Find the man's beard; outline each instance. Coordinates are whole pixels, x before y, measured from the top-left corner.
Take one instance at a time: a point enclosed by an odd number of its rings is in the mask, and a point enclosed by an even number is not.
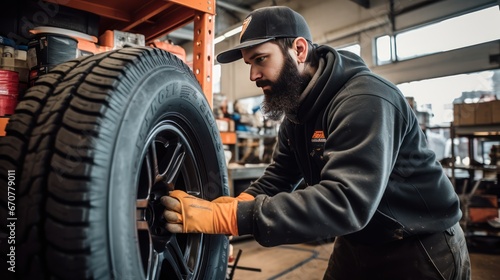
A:
[[[301,75],[298,70],[296,65],[290,55],[287,54],[280,74],[277,80],[273,82],[267,80],[261,81],[257,81],[256,83],[258,87],[262,87],[266,85],[270,85],[270,89],[264,91],[265,94],[261,109],[264,116],[269,119],[277,121],[281,120],[285,113],[296,113],[300,104],[299,99],[301,94],[307,86],[312,77],[309,74]]]

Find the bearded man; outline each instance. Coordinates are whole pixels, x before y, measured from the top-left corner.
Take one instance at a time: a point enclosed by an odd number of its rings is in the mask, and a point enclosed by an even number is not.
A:
[[[250,78],[265,94],[262,111],[267,117],[275,120],[283,119],[272,161],[262,176],[237,197],[222,197],[210,202],[195,197],[178,190],[162,198],[168,230],[174,233],[197,233],[240,235],[250,234],[263,246],[309,242],[335,238],[334,249],[323,279],[470,279],[470,261],[463,232],[458,223],[462,215],[458,196],[434,154],[428,147],[417,118],[396,86],[370,71],[360,57],[351,53],[313,44],[309,27],[301,15],[286,7],[275,6],[254,10],[244,21],[239,45],[218,55],[217,59],[221,64],[243,59],[250,67]],[[303,179],[308,187],[295,189]]]

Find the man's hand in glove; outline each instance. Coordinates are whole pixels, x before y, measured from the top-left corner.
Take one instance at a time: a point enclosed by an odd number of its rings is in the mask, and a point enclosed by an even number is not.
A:
[[[215,234],[238,235],[237,221],[236,214],[238,200],[234,199],[233,201],[224,203],[216,203],[201,199],[188,194],[183,191],[175,190],[170,193],[170,196],[163,196],[161,200],[166,209],[163,214],[167,222],[166,229],[173,233],[200,233]]]

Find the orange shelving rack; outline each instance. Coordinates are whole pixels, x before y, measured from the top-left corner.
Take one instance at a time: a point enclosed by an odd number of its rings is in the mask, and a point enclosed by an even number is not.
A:
[[[99,30],[117,30],[134,33],[144,34],[147,46],[156,39],[192,22],[194,26],[193,39],[193,53],[192,70],[200,84],[205,95],[212,107],[212,74],[214,51],[213,49],[216,5],[215,0],[118,0],[44,0],[48,2],[92,13],[100,16]],[[0,136],[3,135],[8,118],[0,118]]]
[[[164,35],[189,23],[194,22],[193,47],[193,70],[203,90],[212,106],[212,85],[213,51],[216,0],[129,0],[125,1],[121,0],[45,0],[48,2],[92,13],[101,16],[99,29],[103,31],[108,30],[118,30],[127,32],[143,34],[146,40],[146,45],[155,39]]]

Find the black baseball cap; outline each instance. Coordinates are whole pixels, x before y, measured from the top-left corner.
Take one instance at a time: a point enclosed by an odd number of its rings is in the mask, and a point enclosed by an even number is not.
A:
[[[282,6],[274,6],[270,7],[260,8],[251,12],[244,20],[240,37],[240,44],[232,48],[217,55],[217,61],[220,63],[230,63],[242,58],[241,49],[252,47],[278,38],[293,38],[302,37],[312,43],[312,37],[309,28],[304,18],[298,13],[288,7]]]

